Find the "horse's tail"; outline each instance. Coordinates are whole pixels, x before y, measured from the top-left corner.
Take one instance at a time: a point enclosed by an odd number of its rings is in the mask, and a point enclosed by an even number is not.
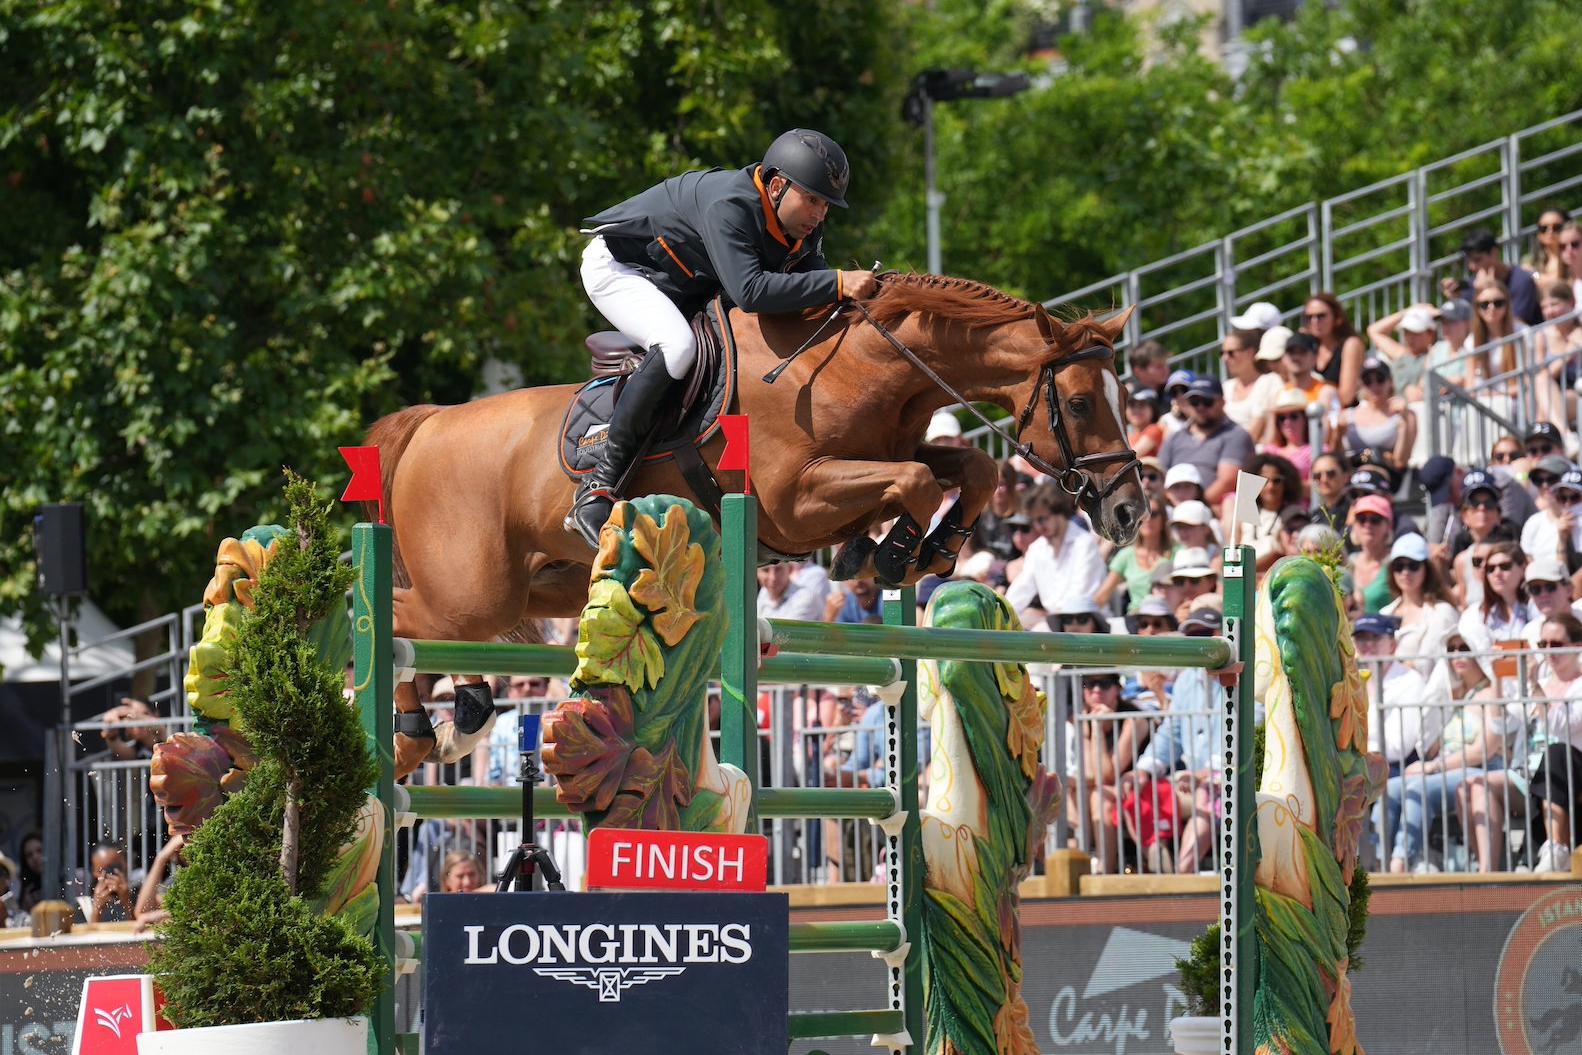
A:
[[[430,416],[444,408],[434,404],[422,404],[409,407],[379,419],[368,431],[364,445],[379,447],[382,472],[381,489],[385,496],[388,523],[394,528],[393,499],[393,479],[398,464],[414,433]],[[402,557],[397,533],[392,546],[393,586],[400,588],[409,587],[410,583]],[[364,503],[364,516],[371,521],[377,516],[377,506],[371,503]]]

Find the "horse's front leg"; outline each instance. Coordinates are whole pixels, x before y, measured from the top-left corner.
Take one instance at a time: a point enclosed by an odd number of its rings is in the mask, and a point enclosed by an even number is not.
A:
[[[977,448],[925,445],[918,449],[917,458],[930,468],[941,488],[960,487],[960,495],[935,529],[923,540],[916,557],[916,570],[908,575],[910,582],[929,574],[948,577],[954,570],[957,555],[989,502],[998,483],[998,466],[989,455]]]
[[[839,534],[855,523],[864,525],[897,516],[926,526],[945,495],[930,469],[919,462],[896,462],[826,459],[815,463],[801,475],[788,522],[795,525],[799,534],[809,538],[825,538]],[[842,545],[830,577],[840,580],[877,577],[896,585],[900,578],[881,577],[874,561],[880,547],[862,533]],[[922,538],[919,530],[911,548]]]

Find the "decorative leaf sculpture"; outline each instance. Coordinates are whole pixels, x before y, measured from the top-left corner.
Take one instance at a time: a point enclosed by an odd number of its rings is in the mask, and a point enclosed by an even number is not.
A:
[[[694,608],[696,593],[704,571],[704,554],[701,546],[690,542],[687,521],[684,515],[667,514],[661,528],[649,517],[640,517],[635,527],[634,540],[636,550],[651,566],[641,571],[631,592],[632,598],[659,615],[654,619],[654,626],[667,645],[675,646],[701,617]]]
[[[622,685],[634,692],[645,684],[652,689],[664,674],[664,660],[658,644],[622,583],[612,578],[597,580],[590,588],[589,599],[580,622],[576,652],[579,661],[575,676],[577,680],[590,683],[608,682]]]

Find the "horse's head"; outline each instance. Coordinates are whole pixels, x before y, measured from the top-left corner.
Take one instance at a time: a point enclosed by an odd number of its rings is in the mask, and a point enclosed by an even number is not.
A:
[[[1130,309],[1103,321],[1092,315],[1070,322],[1055,320],[1039,307],[1034,315],[1046,352],[1030,399],[1025,405],[1020,437],[1051,470],[1056,482],[1075,497],[1101,536],[1121,546],[1132,541],[1139,527],[1147,507],[1135,455],[1128,444],[1122,387],[1115,368],[1113,344],[1128,320]]]

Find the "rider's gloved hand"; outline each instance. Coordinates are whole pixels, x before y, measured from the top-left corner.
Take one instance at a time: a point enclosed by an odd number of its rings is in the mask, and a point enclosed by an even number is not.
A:
[[[865,270],[858,271],[845,270],[841,271],[841,293],[845,299],[867,299],[877,293],[878,283],[873,271]]]

